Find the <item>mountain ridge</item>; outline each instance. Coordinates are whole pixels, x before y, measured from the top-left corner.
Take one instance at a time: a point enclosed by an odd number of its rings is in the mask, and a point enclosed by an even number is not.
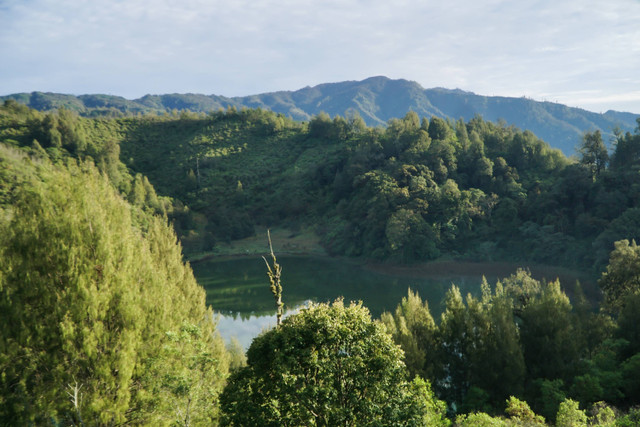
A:
[[[605,140],[613,136],[614,129],[619,129],[623,132],[633,132],[640,116],[632,113],[609,110],[603,114],[547,101],[538,101],[524,97],[486,96],[457,88],[449,89],[440,87],[425,89],[418,82],[402,79],[391,79],[384,76],[375,76],[359,81],[353,80],[309,86],[293,91],[278,91],[238,97],[190,93],[182,94],[177,93],[156,95],[151,94],[132,100],[120,96],[99,94],[74,95],[38,92],[22,93],[0,96],[0,100],[12,99],[39,110],[49,110],[64,107],[84,115],[105,115],[159,113],[175,110],[206,112],[229,108],[263,108],[288,116],[296,120],[305,121],[323,111],[331,116],[358,113],[368,125],[385,125],[390,119],[403,117],[408,111],[414,111],[420,116],[434,116],[456,120],[460,118],[467,121],[476,115],[481,115],[485,120],[494,121],[504,120],[507,124],[531,131],[554,147],[560,149],[567,155],[573,155],[585,132],[599,130],[603,133]]]

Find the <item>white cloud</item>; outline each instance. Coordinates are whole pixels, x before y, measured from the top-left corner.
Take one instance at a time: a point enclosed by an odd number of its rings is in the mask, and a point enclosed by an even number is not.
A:
[[[378,75],[415,80],[424,86],[458,87],[481,94],[565,97],[567,103],[591,106],[592,98],[571,98],[571,93],[582,90],[602,90],[602,100],[640,113],[640,101],[619,96],[637,91],[640,61],[640,3],[636,0],[581,0],[518,2],[499,0],[406,1],[236,0],[45,0],[0,1],[0,52],[5,62],[0,71],[0,93],[41,90],[75,93],[104,92],[136,97],[146,93],[187,92],[213,93],[234,96],[277,90],[292,90],[308,85]]]

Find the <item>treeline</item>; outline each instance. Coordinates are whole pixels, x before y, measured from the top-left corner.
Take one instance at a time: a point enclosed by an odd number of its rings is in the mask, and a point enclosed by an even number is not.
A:
[[[113,119],[90,119],[78,117],[65,110],[43,114],[9,101],[2,108],[4,123],[1,130],[7,144],[35,146],[34,140],[53,157],[62,149],[93,160],[131,201],[169,215],[187,253],[214,251],[220,243],[253,235],[255,226],[314,226],[329,253],[409,262],[430,260],[444,255],[469,259],[527,261],[592,269],[594,275],[603,270],[615,240],[640,238],[639,193],[640,133],[618,133],[608,147],[599,132],[589,133],[578,144],[576,158],[567,158],[529,132],[475,118],[466,123],[446,121],[436,117],[421,119],[414,113],[389,121],[387,128],[368,128],[358,115],[331,119],[322,113],[307,123],[296,122],[269,111],[229,109],[205,115],[184,111],[171,114]],[[154,189],[171,200],[156,196]]]
[[[391,258],[406,261],[430,259],[445,254],[476,258],[514,259],[584,267],[595,265],[602,270],[615,241],[624,238],[637,238],[639,230],[634,219],[638,203],[636,191],[638,181],[634,172],[640,159],[634,150],[640,148],[640,134],[620,134],[612,149],[611,159],[599,132],[585,135],[577,161],[567,158],[528,132],[486,122],[477,117],[468,123],[449,123],[437,118],[419,120],[415,114],[410,113],[403,119],[390,121],[385,131],[367,129],[345,139],[346,151],[341,163],[334,167],[335,175],[330,190],[332,208],[325,217],[323,233],[325,244],[333,253]],[[342,126],[339,120],[334,120],[333,128]],[[319,117],[310,123],[310,131],[318,121]],[[329,134],[322,134],[325,139],[334,140]]]
[[[7,146],[17,148],[55,163],[63,163],[69,159],[92,162],[101,173],[105,174],[114,188],[126,197],[128,201],[150,213],[163,214],[172,213],[173,206],[170,198],[158,196],[154,188],[146,177],[130,169],[121,161],[120,142],[116,136],[120,130],[116,122],[105,120],[87,120],[64,108],[55,112],[43,113],[28,108],[9,99],[0,109],[0,141]]]
[[[382,321],[404,351],[404,359],[411,373],[431,380],[437,395],[449,403],[454,412],[460,414],[484,413],[494,415],[503,413],[505,402],[512,395],[527,402],[535,413],[542,415],[548,422],[554,423],[561,403],[570,399],[593,417],[605,410],[613,423],[614,406],[623,411],[638,405],[640,374],[638,367],[640,352],[638,333],[640,302],[637,282],[640,272],[640,248],[626,240],[617,243],[606,272],[599,282],[605,293],[604,307],[593,307],[578,288],[571,302],[558,281],[541,283],[522,270],[491,287],[485,280],[482,286],[482,294],[478,298],[468,295],[464,299],[455,285],[446,295],[444,311],[436,323],[431,315],[428,303],[410,291],[394,312],[383,314]]]

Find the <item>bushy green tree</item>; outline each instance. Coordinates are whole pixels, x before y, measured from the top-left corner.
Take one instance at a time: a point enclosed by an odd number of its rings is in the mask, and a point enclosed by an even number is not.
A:
[[[438,390],[451,403],[455,403],[458,411],[470,412],[480,410],[489,411],[495,408],[496,402],[501,402],[512,393],[522,393],[525,375],[524,360],[519,331],[514,319],[512,297],[505,292],[501,283],[497,283],[495,293],[492,292],[488,282],[484,279],[482,286],[483,295],[481,299],[468,295],[464,303],[457,287],[454,287],[447,293],[445,311],[442,315],[440,324],[437,330],[437,346],[436,351],[439,355],[436,366],[432,371],[436,373]]]
[[[469,387],[470,367],[469,352],[473,325],[469,322],[468,313],[458,287],[453,285],[445,297],[445,310],[441,316],[438,335],[439,341],[438,357],[440,364],[437,384],[439,392],[450,405],[460,406]]]
[[[473,413],[457,415],[455,425],[458,427],[504,427],[508,425],[506,421],[500,418],[490,416],[486,413],[482,412],[475,412]]]
[[[588,421],[589,425],[601,427],[612,427],[616,425],[616,416],[614,410],[604,402],[600,401],[593,404],[589,412],[589,416]]]
[[[625,304],[629,296],[640,293],[640,250],[635,241],[622,240],[615,242],[615,249],[611,253],[607,270],[602,276],[599,283],[604,295],[605,304],[608,309],[616,313],[620,311]]]
[[[587,167],[590,171],[594,180],[598,178],[603,170],[605,169],[609,161],[608,151],[602,139],[601,131],[597,130],[594,133],[588,132],[584,135],[582,143],[579,149],[581,156],[581,163]]]
[[[320,112],[320,113],[312,118],[309,122],[309,134],[311,137],[328,139],[332,137],[334,132],[334,124],[331,119],[329,115],[324,112]]]
[[[526,401],[523,401],[511,395],[507,401],[507,405],[505,412],[509,417],[512,423],[518,426],[544,426],[545,422],[544,417],[538,415],[532,410]]]
[[[435,400],[428,384],[419,379],[410,384],[406,380],[406,369],[402,361],[402,350],[395,345],[382,324],[372,321],[367,309],[355,303],[345,307],[341,300],[331,304],[314,304],[283,320],[279,327],[268,331],[254,339],[247,353],[247,366],[233,373],[221,397],[224,425],[261,425],[265,426],[332,425],[447,425],[444,416],[444,404]]]
[[[578,338],[573,320],[571,303],[566,294],[561,290],[559,281],[553,281],[546,284],[542,289],[542,293],[527,304],[522,311],[521,341],[524,349],[524,354],[529,380],[540,378],[552,379],[561,378],[572,378],[579,356],[577,345]]]
[[[556,427],[587,427],[587,416],[585,412],[579,409],[579,402],[569,399],[567,399],[560,404],[556,417]]]
[[[227,368],[227,357],[222,343],[215,336],[211,313],[206,308],[204,290],[198,286],[189,267],[184,264],[176,239],[165,220],[138,212],[115,192],[107,179],[90,164],[76,165],[72,162],[64,167],[30,159],[0,146],[0,185],[3,189],[0,214],[0,424],[23,425],[53,423],[84,423],[88,425],[141,424],[155,420],[161,425],[177,420],[172,406],[182,394],[156,395],[149,373],[153,368],[159,375],[174,372],[193,381],[204,374],[211,392],[204,405],[200,402],[198,418],[215,419],[217,410],[216,396],[222,386]],[[185,322],[195,326],[200,333],[189,338],[193,344],[182,348],[179,355],[164,348],[175,344],[167,333],[178,333]],[[184,363],[181,371],[175,371],[176,356]],[[195,357],[199,362],[191,365]]]
[[[524,361],[524,356],[520,340],[520,332],[513,315],[513,303],[510,297],[504,293],[503,289],[499,283],[493,296],[485,279],[484,284],[485,294],[481,301],[467,302],[473,321],[473,343],[469,352],[472,370],[470,379],[473,385],[486,391],[491,402],[503,401],[511,394],[521,394],[523,390],[526,369]]]

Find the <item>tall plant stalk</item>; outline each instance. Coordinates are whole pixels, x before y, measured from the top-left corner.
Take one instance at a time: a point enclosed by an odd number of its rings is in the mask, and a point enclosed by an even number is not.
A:
[[[277,260],[273,250],[269,229],[268,232],[268,240],[273,266],[271,266],[265,257],[262,257],[267,265],[271,291],[275,298],[277,319],[276,327],[280,326],[283,313],[282,290],[281,279],[282,267],[277,262]]]

